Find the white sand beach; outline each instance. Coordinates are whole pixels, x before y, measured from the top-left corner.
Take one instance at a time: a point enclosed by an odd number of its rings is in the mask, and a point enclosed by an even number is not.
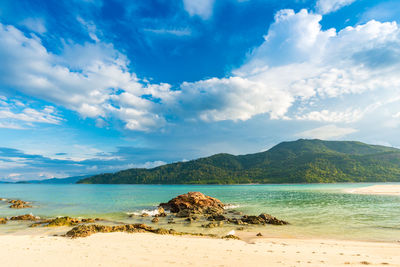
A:
[[[396,195],[400,196],[400,185],[374,185],[372,186],[364,187],[346,190],[346,192],[356,194],[361,194],[380,195]]]
[[[180,236],[145,234],[109,233],[105,234],[96,234],[87,238],[71,239],[63,237],[32,235],[0,235],[0,248],[1,266],[134,266],[366,266],[400,266],[400,243],[386,243],[309,239],[256,238],[247,242],[236,240],[228,240]]]

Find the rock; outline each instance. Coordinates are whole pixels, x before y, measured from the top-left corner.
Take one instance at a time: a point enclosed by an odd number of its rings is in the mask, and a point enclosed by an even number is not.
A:
[[[162,228],[158,228],[160,229],[156,229],[154,232],[154,233],[163,235],[170,234],[170,230],[169,230]]]
[[[193,214],[222,214],[224,211],[224,205],[221,201],[217,199],[203,194],[199,192],[189,192],[186,194],[180,195],[172,199],[167,203],[161,203],[159,206],[176,214],[177,217],[188,217]]]
[[[211,215],[206,219],[212,221],[212,220],[219,221],[223,221],[228,219],[223,215],[221,214],[215,214]]]
[[[190,210],[186,209],[184,210],[180,210],[180,211],[176,213],[176,217],[181,218],[189,217],[191,214]]]
[[[225,224],[221,221],[219,222],[213,222],[206,224],[202,225],[202,227],[207,228],[211,228],[224,226],[222,225]]]
[[[82,219],[81,222],[84,223],[96,223],[94,222],[98,221],[98,219],[86,218],[88,219]]]
[[[66,233],[65,236],[73,238],[86,237],[96,233],[107,233],[116,232],[139,233],[146,233],[146,232],[158,234],[186,235],[199,236],[205,236],[216,237],[215,235],[211,234],[196,233],[192,233],[178,232],[172,229],[169,230],[161,228],[157,229],[153,229],[153,228],[144,224],[133,224],[119,225],[113,226],[92,224],[90,225],[80,225],[76,226]]]
[[[26,215],[21,215],[12,217],[9,219],[13,221],[20,220],[31,221],[35,221],[39,220],[39,218],[34,216],[30,214],[24,214]]]
[[[258,217],[262,218],[267,224],[280,225],[285,225],[289,224],[289,223],[283,220],[281,220],[277,219],[277,218],[265,213],[261,214]]]
[[[57,218],[49,220],[47,224],[43,226],[50,227],[68,226],[74,226],[80,223],[82,223],[83,222],[79,220],[74,218],[68,217],[60,217],[58,218]]]
[[[240,219],[233,218],[229,218],[228,220],[227,218],[228,222],[233,223],[239,225],[244,225],[245,223]]]
[[[8,203],[13,204],[8,208],[18,209],[29,208],[33,207],[32,206],[28,204],[29,203],[21,200],[10,200]]]
[[[233,239],[240,240],[240,238],[234,235],[228,234],[230,235],[227,235],[221,238],[226,239]]]
[[[241,219],[242,222],[250,224],[265,224],[265,220],[264,219],[259,217],[260,216],[252,216],[244,215]]]
[[[263,236],[261,233],[257,233],[256,236],[260,237]]]
[[[237,227],[236,230],[240,231],[244,230],[244,227]]]
[[[158,206],[158,214],[155,215],[155,217],[166,217],[167,215],[165,212],[164,208],[160,206],[159,208]]]
[[[149,214],[145,213],[141,214],[141,217],[149,217]]]
[[[8,218],[0,218],[0,224],[6,224],[8,220],[6,219]]]
[[[155,223],[159,222],[159,218],[157,217],[156,217],[152,219],[152,222]]]
[[[280,225],[284,225],[288,224],[288,222],[281,220],[277,219],[277,218],[272,216],[268,214],[263,213],[258,216],[250,216],[244,215],[241,219],[242,222],[250,224],[267,224]]]

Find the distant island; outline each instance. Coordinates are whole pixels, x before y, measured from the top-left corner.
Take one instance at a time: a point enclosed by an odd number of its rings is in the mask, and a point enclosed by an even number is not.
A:
[[[237,156],[223,153],[191,161],[168,164],[151,169],[135,168],[112,173],[100,174],[80,180],[76,183],[89,184],[224,184],[269,183],[325,183],[348,182],[400,182],[400,149],[375,145],[370,145],[353,141],[337,141],[307,140],[301,139],[293,142],[283,142],[264,152]]]

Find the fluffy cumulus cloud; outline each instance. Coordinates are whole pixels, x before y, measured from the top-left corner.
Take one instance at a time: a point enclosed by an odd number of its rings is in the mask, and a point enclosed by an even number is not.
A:
[[[142,96],[150,95],[158,99],[168,98],[170,93],[167,85],[149,85],[140,81],[135,74],[128,71],[128,61],[125,56],[116,51],[112,45],[100,43],[96,44],[88,43],[82,45],[73,43],[64,45],[62,53],[58,55],[50,53],[44,46],[39,38],[33,34],[28,36],[13,26],[7,26],[0,24],[0,55],[2,62],[0,69],[0,81],[6,91],[18,91],[24,94],[48,101],[78,112],[82,117],[97,118],[107,118],[111,116],[118,118],[125,123],[126,128],[134,130],[146,130],[159,127],[164,124],[164,119],[154,112],[157,108],[157,103]]]
[[[312,120],[322,122],[355,122],[373,109],[367,109],[372,103],[351,105],[353,109],[331,110],[320,103],[340,101],[345,96],[363,95],[378,91],[398,94],[400,86],[398,75],[400,71],[400,29],[395,22],[381,22],[373,21],[353,27],[348,27],[338,32],[334,29],[322,30],[320,23],[323,15],[311,13],[304,9],[298,12],[289,9],[279,11],[264,38],[264,42],[250,53],[245,64],[225,78],[212,78],[195,82],[184,82],[176,88],[168,84],[152,84],[139,78],[129,70],[130,61],[110,44],[104,43],[97,38],[94,43],[79,44],[66,42],[58,54],[50,53],[35,34],[27,35],[12,26],[0,25],[0,56],[3,60],[0,66],[0,82],[6,90],[20,92],[78,112],[81,116],[96,119],[96,124],[100,127],[115,119],[122,121],[125,129],[143,131],[158,129],[166,125],[168,117],[204,121],[247,120],[258,114],[269,114],[271,119]],[[185,1],[185,5],[191,14],[199,14],[201,5],[197,1]]]
[[[321,14],[325,14],[330,13],[336,11],[341,8],[345,6],[349,5],[356,1],[357,0],[318,0],[316,6],[317,11],[321,13]]]
[[[246,120],[257,114],[268,113],[272,119],[295,119],[334,122],[353,122],[359,120],[371,109],[366,106],[357,107],[357,103],[352,103],[354,110],[338,111],[324,109],[312,110],[315,105],[324,101],[342,101],[342,97],[366,94],[376,91],[383,92],[399,93],[400,83],[398,76],[400,69],[400,29],[394,21],[384,23],[373,21],[354,27],[348,27],[338,32],[334,29],[322,30],[320,25],[321,15],[309,13],[306,9],[296,13],[292,10],[281,10],[276,15],[263,44],[252,52],[247,63],[233,72],[234,76],[221,79],[211,79],[182,85],[181,98],[183,103],[188,103],[198,111],[198,117],[207,120]]]

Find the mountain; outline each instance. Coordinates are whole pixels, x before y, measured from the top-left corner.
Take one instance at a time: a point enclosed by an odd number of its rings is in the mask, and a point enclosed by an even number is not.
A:
[[[42,180],[31,180],[16,182],[18,183],[37,184],[74,184],[78,182],[78,181],[88,177],[87,175],[85,176],[79,176],[64,178],[54,178]]]
[[[322,183],[345,182],[400,182],[400,150],[395,148],[367,144],[351,141],[337,141],[307,140],[301,139],[296,141],[280,143],[267,151],[253,154],[235,156],[230,154],[218,154],[208,157],[190,161],[173,163],[150,169],[137,168],[125,170],[114,173],[109,173],[97,175],[81,180],[77,183],[106,184],[226,184],[249,183]]]

